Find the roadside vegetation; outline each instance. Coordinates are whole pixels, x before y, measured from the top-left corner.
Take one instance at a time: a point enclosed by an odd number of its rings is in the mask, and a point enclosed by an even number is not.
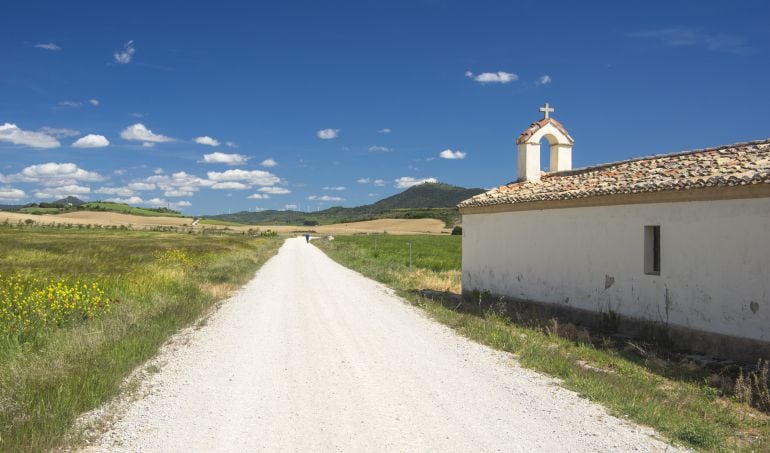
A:
[[[586,331],[571,324],[562,325],[556,320],[532,320],[508,303],[492,300],[486,293],[459,298],[461,271],[460,236],[403,236],[369,235],[365,236],[338,236],[332,241],[313,242],[336,261],[397,290],[400,295],[426,311],[431,317],[473,340],[514,354],[522,365],[558,378],[563,386],[602,404],[614,415],[653,427],[673,442],[701,451],[770,451],[770,415],[757,409],[756,398],[767,397],[767,362],[758,366],[759,370],[748,377],[739,370],[739,380],[727,379],[717,370],[708,370],[675,356],[665,357],[656,353],[654,347],[613,337],[607,333]],[[409,264],[409,242],[412,249],[411,268]]]
[[[277,238],[242,234],[210,235],[118,230],[53,229],[41,227],[18,227],[0,225],[0,400],[0,451],[41,451],[58,446],[78,415],[98,406],[116,394],[124,377],[135,367],[150,358],[171,334],[195,321],[250,278],[258,267],[276,252],[281,243]]]

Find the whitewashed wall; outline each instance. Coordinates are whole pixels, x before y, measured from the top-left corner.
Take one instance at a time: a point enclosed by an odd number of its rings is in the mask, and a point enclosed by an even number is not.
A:
[[[495,294],[598,311],[612,310],[622,315],[669,323],[700,330],[770,342],[770,198],[630,205],[463,215],[463,291],[487,290]],[[661,225],[661,271],[659,276],[644,274],[644,225]]]

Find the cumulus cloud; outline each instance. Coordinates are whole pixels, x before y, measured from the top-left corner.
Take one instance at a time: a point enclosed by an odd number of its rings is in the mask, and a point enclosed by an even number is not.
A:
[[[28,146],[34,148],[46,149],[51,148],[56,148],[60,146],[60,142],[54,137],[40,132],[26,131],[21,129],[14,124],[9,123],[5,123],[0,126],[0,142],[8,142],[17,145]]]
[[[5,201],[17,201],[23,199],[27,197],[26,193],[23,190],[11,187],[0,187],[0,200]]]
[[[132,190],[141,191],[155,190],[157,186],[153,183],[139,182],[133,182],[128,184],[128,188]]]
[[[274,185],[280,182],[280,178],[269,172],[261,170],[252,170],[250,171],[238,169],[224,171],[222,172],[207,172],[208,179],[216,183],[219,182],[223,182],[234,181],[243,182],[249,185],[270,186]]]
[[[219,152],[215,152],[210,154],[206,154],[203,156],[203,160],[198,162],[204,163],[215,164],[237,165],[241,165],[246,163],[249,159],[249,157],[241,154],[228,154]]]
[[[263,160],[260,164],[261,166],[269,168],[277,166],[278,164],[274,159],[270,158]]]
[[[144,200],[140,197],[136,196],[130,196],[132,197],[122,198],[109,198],[104,200],[107,201],[118,203],[122,203],[131,205],[142,204]]]
[[[248,185],[238,182],[232,181],[227,182],[223,182],[217,183],[211,186],[212,189],[221,190],[239,190],[248,189],[249,187]]]
[[[287,204],[284,206],[284,210],[297,210],[298,208],[299,207],[295,204]]]
[[[110,195],[121,197],[130,197],[135,195],[134,191],[127,187],[100,187],[94,191],[94,193]]]
[[[90,193],[90,187],[76,185],[68,185],[57,187],[48,187],[35,193],[35,197],[41,199],[49,199],[54,198],[58,199],[65,198],[69,196],[81,196]]]
[[[369,147],[368,150],[372,152],[387,152],[391,151],[391,149],[387,147],[383,146],[374,145]]]
[[[169,142],[175,141],[174,139],[163,135],[154,133],[141,123],[137,123],[127,127],[120,134],[122,139],[132,141],[140,141],[149,144]]]
[[[177,208],[188,207],[192,206],[192,203],[188,201],[184,201],[184,200],[176,203],[173,205]]]
[[[318,130],[317,132],[317,136],[321,139],[334,139],[338,137],[340,129],[333,129],[329,128],[331,129],[326,129]]]
[[[335,191],[342,191],[346,190],[346,187],[342,186],[327,186],[322,188],[324,189],[322,190]]]
[[[75,136],[80,135],[80,131],[66,128],[59,128],[43,127],[39,129],[40,133],[57,138],[63,138]]]
[[[389,128],[383,128],[378,131],[378,133],[385,134],[391,133],[391,129]]]
[[[442,159],[459,160],[466,158],[466,153],[458,150],[454,151],[450,149],[445,149],[439,153],[439,157],[444,158]]]
[[[395,187],[400,189],[404,189],[412,187],[418,185],[426,183],[434,183],[438,182],[437,179],[431,177],[425,178],[420,179],[411,177],[400,177],[395,180]]]
[[[195,138],[194,141],[199,144],[211,146],[215,147],[220,145],[219,141],[211,137],[207,136],[201,136]]]
[[[58,45],[54,43],[40,43],[33,46],[36,48],[38,48],[50,51],[59,51],[63,49]]]
[[[371,182],[371,179],[369,178],[360,178],[356,180],[356,183],[361,184],[367,184]]]
[[[97,148],[106,147],[110,145],[110,143],[104,135],[88,134],[74,142],[71,146],[75,148]]]
[[[475,81],[483,84],[492,83],[496,83],[505,84],[514,81],[518,80],[518,75],[511,73],[502,71],[494,72],[487,72],[479,74],[474,74],[470,71],[466,71],[465,76]]]
[[[249,199],[259,199],[257,200],[265,199],[269,199],[269,195],[257,193],[255,193],[247,197]]]
[[[20,172],[7,178],[8,180],[40,184],[49,187],[73,185],[80,181],[89,182],[102,181],[104,178],[98,173],[84,170],[72,163],[52,163],[33,165],[25,168]]]
[[[143,183],[156,185],[159,189],[165,191],[165,196],[170,197],[190,196],[199,190],[203,187],[209,187],[215,183],[207,179],[200,178],[194,175],[183,172],[177,172],[170,175],[162,174],[158,174],[148,177]],[[139,184],[139,182],[133,184]]]
[[[227,147],[236,148],[239,146],[235,143],[231,141],[226,141],[225,144]]]
[[[340,197],[324,195],[322,196],[312,195],[306,198],[309,200],[326,202],[337,201],[343,201],[344,199]]]
[[[101,102],[96,99],[90,99],[88,102],[93,106],[99,106]]]
[[[292,193],[289,189],[281,187],[263,187],[257,190],[260,192],[273,195],[284,195]]]
[[[171,190],[168,190],[164,191],[164,196],[169,197],[186,197],[193,196],[194,194],[194,190],[169,189]]]
[[[373,182],[374,185],[380,187],[384,186],[386,183],[387,182],[383,179],[375,179]]]
[[[544,85],[549,84],[552,82],[552,78],[548,75],[547,74],[540,76],[536,81],[536,85]]]
[[[124,44],[123,49],[114,53],[113,55],[116,63],[121,64],[127,64],[131,62],[133,58],[136,51],[133,44],[133,40],[130,40]]]

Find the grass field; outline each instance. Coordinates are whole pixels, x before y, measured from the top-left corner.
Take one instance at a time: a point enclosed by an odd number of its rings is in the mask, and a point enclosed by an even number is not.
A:
[[[172,333],[193,322],[233,290],[248,280],[259,266],[277,250],[281,240],[237,235],[216,236],[133,231],[57,230],[0,227],[0,361],[0,451],[39,451],[58,446],[75,418],[83,412],[98,406],[116,393],[123,378],[137,365],[150,358]]]
[[[559,378],[564,386],[604,405],[612,414],[654,427],[671,441],[702,451],[770,451],[770,416],[733,399],[722,396],[718,390],[707,385],[702,374],[652,356],[644,360],[625,353],[600,337],[584,340],[563,338],[557,322],[547,329],[501,313],[510,312],[494,306],[478,309],[482,304],[466,300],[461,305],[427,299],[418,295],[417,291],[425,289],[458,293],[460,289],[460,238],[456,236],[404,236],[370,235],[366,236],[337,236],[334,241],[318,241],[314,243],[340,263],[392,287],[403,296],[425,310],[429,315],[475,341],[515,354],[522,365]],[[412,243],[412,269],[409,268],[407,241]]]

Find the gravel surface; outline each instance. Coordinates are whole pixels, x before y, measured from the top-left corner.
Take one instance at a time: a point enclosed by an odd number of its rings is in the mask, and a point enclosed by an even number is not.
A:
[[[189,329],[172,340],[150,364],[161,369],[144,377],[138,399],[126,400],[113,413],[114,420],[87,451],[463,451],[675,451],[673,447],[655,438],[655,432],[608,415],[604,409],[560,387],[554,380],[520,367],[511,356],[466,340],[396,297],[391,290],[333,262],[315,247],[298,238],[287,240],[281,249],[238,294],[231,298],[199,329]]]

